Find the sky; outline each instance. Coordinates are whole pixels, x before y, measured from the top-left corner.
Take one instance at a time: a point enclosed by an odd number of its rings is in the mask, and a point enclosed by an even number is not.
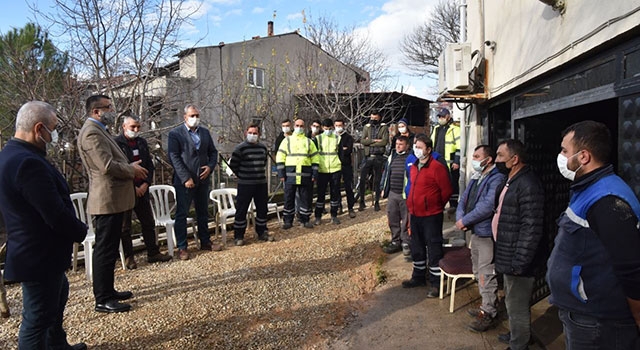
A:
[[[218,45],[219,42],[231,43],[250,39],[254,36],[267,36],[267,21],[274,21],[274,34],[281,34],[299,30],[304,35],[304,18],[330,17],[341,27],[355,27],[360,32],[366,33],[373,44],[385,53],[390,67],[389,71],[393,77],[388,83],[391,90],[433,100],[436,88],[436,81],[411,75],[410,70],[402,65],[402,55],[399,48],[403,38],[417,26],[427,21],[430,13],[437,0],[388,0],[384,1],[368,0],[265,0],[259,1],[237,0],[187,0],[183,2],[197,10],[191,25],[181,28],[186,49],[195,42],[199,46]],[[3,9],[0,13],[0,33],[5,33],[13,28],[20,28],[35,18],[25,0],[0,0]],[[40,9],[45,11],[52,6],[52,0],[27,0],[31,2],[36,1]]]

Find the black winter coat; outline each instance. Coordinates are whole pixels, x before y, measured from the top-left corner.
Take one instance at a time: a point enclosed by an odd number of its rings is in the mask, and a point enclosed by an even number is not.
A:
[[[496,207],[499,202],[499,197],[504,187],[509,187],[504,198],[498,225],[498,231],[494,255],[496,272],[510,275],[523,276],[533,276],[537,268],[543,266],[546,252],[543,242],[544,192],[541,181],[529,166],[525,166],[512,179],[503,181],[496,190]]]

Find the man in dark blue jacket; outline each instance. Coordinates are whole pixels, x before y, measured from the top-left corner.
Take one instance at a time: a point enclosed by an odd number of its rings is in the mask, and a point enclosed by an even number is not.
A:
[[[478,283],[479,292],[482,298],[481,307],[468,310],[469,314],[476,319],[469,326],[470,331],[483,332],[497,325],[496,295],[498,287],[493,263],[494,251],[491,227],[491,222],[493,215],[496,189],[505,177],[495,167],[494,162],[496,155],[492,148],[487,145],[479,145],[474,150],[472,161],[472,166],[475,172],[472,176],[470,182],[460,198],[456,211],[456,227],[461,230],[470,230],[472,234],[470,242],[473,272]]]
[[[496,154],[496,166],[501,173],[507,175],[496,191],[497,201],[496,212],[492,220],[492,230],[495,242],[494,259],[496,272],[503,274],[506,307],[509,320],[510,336],[509,345],[512,350],[521,350],[527,348],[531,333],[530,301],[536,270],[545,260],[545,252],[543,243],[544,191],[541,181],[526,162],[527,156],[523,143],[517,140],[510,139],[499,143]]]
[[[208,205],[210,186],[210,175],[217,163],[218,154],[208,129],[200,126],[200,110],[194,105],[188,104],[184,110],[184,123],[170,131],[168,138],[168,147],[169,159],[174,169],[173,177],[177,204],[174,230],[176,235],[179,258],[183,260],[188,260],[186,230],[187,226],[186,222],[188,211],[192,201],[195,203],[199,239],[201,244],[200,249],[209,251],[214,250],[221,250],[220,246],[212,246],[208,229]]]
[[[70,267],[73,242],[83,242],[88,229],[76,216],[65,179],[46,159],[46,146],[57,141],[57,121],[55,109],[45,102],[32,101],[22,106],[17,114],[15,136],[5,146],[0,155],[0,208],[8,231],[5,280],[22,282],[23,302],[22,322],[20,326],[18,345],[19,349],[86,349],[84,342],[73,346],[68,344],[63,326],[63,314],[69,292],[69,285],[64,271]]]
[[[547,279],[551,292],[550,302],[559,308],[559,317],[563,324],[567,349],[640,349],[640,231],[638,227],[640,215],[640,204],[632,189],[614,173],[612,164],[608,164],[612,145],[609,131],[604,124],[591,121],[583,121],[570,126],[564,131],[557,162],[560,173],[571,182],[571,197],[568,207],[557,221],[559,229],[554,248],[548,261]]]

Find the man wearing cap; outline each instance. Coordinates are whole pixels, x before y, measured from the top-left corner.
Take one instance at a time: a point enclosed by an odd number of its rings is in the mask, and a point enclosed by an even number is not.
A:
[[[409,148],[411,148],[413,144],[415,135],[408,127],[409,123],[408,123],[407,119],[403,118],[398,121],[397,126],[398,133],[393,137],[392,142],[392,147],[394,147],[399,136],[405,136],[408,140],[407,144]],[[392,153],[395,151],[395,150],[396,149],[392,148]]]
[[[454,191],[449,203],[451,207],[457,207],[457,200],[459,191],[460,161],[460,127],[454,123],[449,110],[443,107],[438,114],[438,125],[432,130],[431,137],[435,151],[443,156],[450,170],[452,186]]]

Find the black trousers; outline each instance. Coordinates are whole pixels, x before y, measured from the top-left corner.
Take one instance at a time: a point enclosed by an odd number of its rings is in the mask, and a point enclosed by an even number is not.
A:
[[[114,271],[115,263],[119,256],[119,245],[123,220],[124,212],[119,213],[93,216],[93,224],[95,232],[95,244],[92,263],[93,267],[93,292],[97,303],[104,303],[112,299],[115,293],[114,284]]]
[[[368,156],[365,160],[363,165],[361,169],[360,178],[359,194],[360,202],[364,204],[364,198],[365,190],[367,183],[367,179],[370,173],[373,173],[373,186],[372,190],[375,194],[375,201],[378,202],[380,198],[380,182],[383,168],[384,164],[384,157],[381,155],[377,156]]]
[[[342,178],[343,180],[345,193],[347,201],[348,209],[352,211],[355,203],[355,199],[353,189],[353,167],[350,165],[343,165],[341,168]]]
[[[413,264],[413,269],[412,278],[424,281],[427,277],[432,287],[439,287],[440,283],[440,275],[439,260],[443,257],[444,253],[442,245],[443,241],[443,235],[442,231],[443,221],[443,212],[432,216],[418,217],[411,214],[410,221],[411,232],[410,247]],[[429,273],[427,274],[427,268]]]
[[[133,256],[133,250],[131,230],[132,222],[132,212],[135,212],[137,217],[140,222],[143,240],[147,251],[147,256],[152,256],[156,255],[160,252],[156,241],[155,228],[155,222],[150,202],[149,192],[148,191],[141,197],[136,197],[135,207],[131,210],[124,212],[123,216],[123,220],[121,238],[124,254],[126,258]]]
[[[236,212],[234,222],[234,239],[244,239],[244,235],[247,227],[247,213],[252,200],[253,200],[256,208],[255,228],[257,236],[259,236],[265,233],[267,226],[267,214],[268,210],[267,206],[268,200],[268,196],[267,183],[251,185],[245,184],[238,184],[236,202]]]
[[[453,190],[452,195],[449,201],[450,206],[454,208],[457,207],[459,194],[459,185],[460,171],[459,169],[455,170],[454,170],[450,168],[451,180]]]
[[[315,210],[315,218],[321,218],[324,208],[327,186],[330,186],[330,209],[331,217],[337,217],[339,207],[341,202],[340,193],[340,184],[341,172],[339,171],[332,173],[318,173],[317,190],[317,196]]]
[[[295,204],[296,193],[298,193],[300,198],[299,205],[299,216],[300,222],[304,223],[308,222],[311,214],[311,209],[313,186],[312,184],[301,184],[303,185],[290,184],[285,182],[284,187],[284,207],[283,214],[285,223],[293,223],[294,215],[296,211]]]

